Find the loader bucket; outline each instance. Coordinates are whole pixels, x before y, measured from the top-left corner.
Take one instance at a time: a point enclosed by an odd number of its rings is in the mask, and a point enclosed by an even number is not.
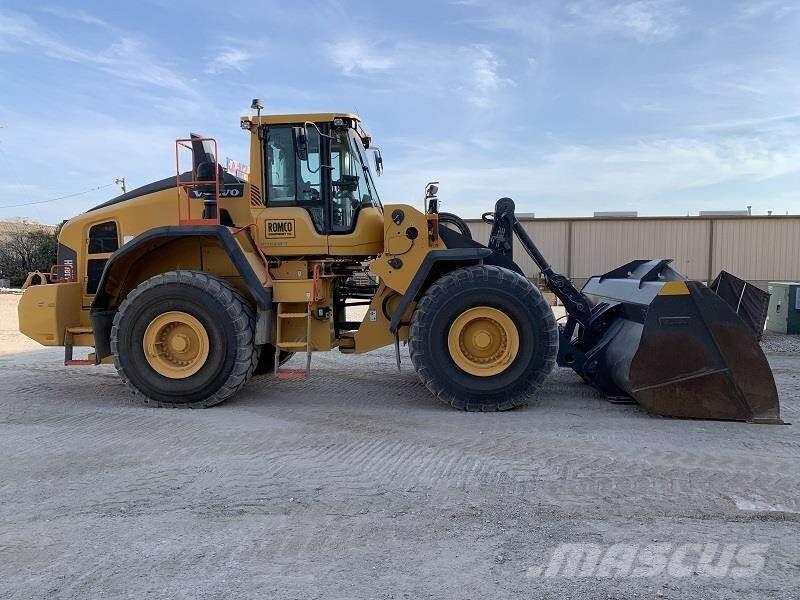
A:
[[[590,383],[614,399],[632,398],[653,414],[675,417],[732,420],[760,423],[782,423],[776,387],[768,362],[752,332],[745,323],[723,299],[702,283],[687,280],[669,266],[669,259],[648,261],[634,261],[602,276],[590,279],[582,290],[592,306],[591,324],[583,329],[573,343],[574,354],[560,353],[559,361],[570,365]]]

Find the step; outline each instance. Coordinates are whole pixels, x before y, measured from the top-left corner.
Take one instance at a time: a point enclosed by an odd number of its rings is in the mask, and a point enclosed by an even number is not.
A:
[[[354,353],[355,349],[355,339],[346,333],[342,333],[338,340],[338,345],[340,353],[349,354]]]
[[[303,348],[303,349],[307,348],[307,342],[278,342],[277,347],[282,349]]]
[[[92,327],[69,327],[65,330],[71,334],[89,334],[93,333]]]
[[[307,317],[311,314],[307,312],[299,312],[295,313],[279,313],[278,316],[280,318],[305,318]]]
[[[276,377],[279,379],[284,379],[288,380],[295,379],[304,379],[308,376],[305,370],[293,369],[284,369],[276,372]]]
[[[81,366],[93,366],[96,364],[95,360],[81,359],[67,359],[64,364],[68,367]]]

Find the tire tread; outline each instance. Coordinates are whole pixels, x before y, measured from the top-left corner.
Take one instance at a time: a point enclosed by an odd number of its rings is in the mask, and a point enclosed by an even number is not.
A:
[[[485,412],[504,411],[528,404],[530,396],[540,387],[555,364],[558,347],[558,330],[551,308],[542,295],[528,280],[516,273],[505,268],[491,265],[476,265],[457,269],[445,275],[432,284],[418,303],[412,317],[409,336],[409,349],[412,362],[418,375],[425,386],[441,401],[460,410]],[[436,304],[443,298],[450,296],[460,290],[472,287],[496,285],[512,287],[523,301],[533,308],[534,316],[545,324],[545,339],[537,342],[544,345],[545,361],[539,368],[526,370],[521,387],[522,391],[501,400],[486,398],[480,400],[460,397],[438,377],[434,376],[434,370],[430,358],[426,355],[428,345],[424,343]]]
[[[159,274],[145,281],[131,291],[119,306],[114,318],[111,333],[111,347],[114,364],[119,376],[135,397],[145,404],[167,408],[206,408],[222,403],[242,388],[252,376],[258,362],[259,353],[254,344],[255,320],[254,312],[245,297],[228,283],[217,277],[203,272],[184,270],[179,270]],[[236,332],[236,360],[227,380],[211,395],[199,401],[187,402],[173,402],[151,399],[144,394],[132,383],[119,359],[119,339],[120,325],[126,313],[144,292],[165,284],[174,284],[190,286],[201,292],[209,295],[224,307]]]

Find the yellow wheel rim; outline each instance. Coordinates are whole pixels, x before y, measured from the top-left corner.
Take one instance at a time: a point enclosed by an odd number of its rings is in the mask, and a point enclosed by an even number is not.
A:
[[[456,318],[449,330],[448,343],[450,355],[459,368],[471,375],[486,377],[498,374],[506,370],[516,357],[519,349],[519,334],[516,326],[506,314],[495,308],[483,306],[469,309]]]
[[[171,379],[181,379],[186,378],[198,372],[206,362],[209,352],[209,339],[206,329],[198,319],[187,313],[176,311],[170,311],[157,316],[148,326],[144,334],[143,343],[145,358],[153,369],[160,374]]]

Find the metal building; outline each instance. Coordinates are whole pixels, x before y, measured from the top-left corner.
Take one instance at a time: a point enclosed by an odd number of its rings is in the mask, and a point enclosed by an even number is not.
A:
[[[786,216],[719,216],[704,215],[687,217],[557,218],[519,219],[555,269],[568,275],[580,286],[591,276],[601,274],[627,261],[639,258],[673,258],[675,267],[691,279],[710,282],[722,268],[765,290],[768,281],[800,280],[800,215]],[[539,271],[520,247],[515,247],[515,259],[529,277],[535,277]],[[487,243],[491,227],[479,220],[467,220],[476,240]]]

